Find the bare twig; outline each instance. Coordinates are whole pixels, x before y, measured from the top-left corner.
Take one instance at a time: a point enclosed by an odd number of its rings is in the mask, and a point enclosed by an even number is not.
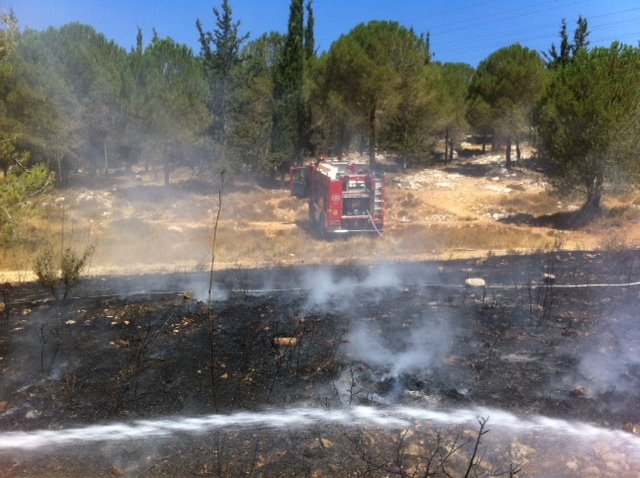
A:
[[[211,388],[214,410],[218,412],[218,403],[216,389],[215,347],[214,334],[214,318],[212,299],[212,295],[214,276],[215,254],[217,232],[222,206],[224,179],[224,169],[220,174],[220,187],[218,193],[218,205],[214,225],[211,247],[211,258],[209,284],[207,302],[207,322],[209,349],[209,367]]]
[[[208,295],[207,304],[208,310],[211,310],[211,306],[213,283],[214,275],[215,253],[217,233],[218,226],[222,207],[222,203],[224,182],[224,176],[225,172],[223,169],[220,174],[220,187],[218,191],[218,203],[216,217],[215,217],[212,241],[211,246],[211,258],[210,271]]]
[[[488,423],[488,418],[481,417],[477,419],[480,427],[476,436],[473,451],[470,459],[468,465],[464,478],[469,478],[470,474],[473,469],[479,462],[479,460],[476,460],[479,448],[481,444],[482,437],[490,431],[485,429],[487,421]]]

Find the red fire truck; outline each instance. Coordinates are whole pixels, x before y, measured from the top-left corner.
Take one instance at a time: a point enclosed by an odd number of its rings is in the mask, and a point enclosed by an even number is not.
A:
[[[322,236],[343,233],[382,233],[384,222],[385,192],[385,177],[369,169],[368,165],[343,161],[322,161],[305,166],[292,167],[290,173],[290,182],[291,194],[299,198],[309,198],[309,221],[312,230]]]

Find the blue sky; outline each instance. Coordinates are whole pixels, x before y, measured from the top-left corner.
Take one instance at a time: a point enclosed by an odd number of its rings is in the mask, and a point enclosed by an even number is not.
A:
[[[640,0],[333,0],[314,0],[316,44],[321,51],[326,50],[341,35],[347,33],[357,24],[371,20],[395,20],[419,33],[431,32],[432,47],[437,60],[445,62],[465,62],[475,66],[495,50],[516,42],[539,51],[548,49],[553,41],[556,45],[562,17],[566,18],[571,35],[579,14],[585,16],[589,22],[592,46],[608,45],[614,40],[637,45],[640,38]],[[169,36],[199,52],[195,20],[199,17],[208,31],[214,28],[213,6],[220,6],[220,0],[0,0],[0,10],[14,9],[21,27],[42,30],[50,26],[57,27],[73,21],[89,24],[108,38],[129,49],[134,45],[138,25],[148,40],[154,27],[161,36]],[[286,31],[290,0],[231,0],[234,18],[241,21],[241,30],[254,38],[267,31]]]

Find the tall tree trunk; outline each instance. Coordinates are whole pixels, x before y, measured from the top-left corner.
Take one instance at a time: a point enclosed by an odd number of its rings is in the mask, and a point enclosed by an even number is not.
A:
[[[343,154],[346,137],[346,128],[344,122],[340,122],[339,126],[338,141],[336,148],[335,155],[340,156]]]
[[[164,149],[164,163],[163,167],[164,177],[164,185],[166,186],[170,184],[170,161],[169,154],[166,147]]]
[[[376,114],[376,110],[375,106],[370,109],[369,115],[369,165],[372,169],[375,165],[376,130],[375,126]]]
[[[107,175],[109,174],[109,164],[108,153],[108,149],[106,141],[105,140],[104,147],[104,174]]]
[[[516,151],[516,158],[518,162],[521,160],[521,151],[520,147],[519,140],[517,137],[515,141]]]
[[[586,201],[582,208],[582,212],[594,212],[600,210],[601,205],[601,201],[603,190],[603,184],[604,178],[602,172],[597,172],[591,183],[587,188],[587,196]]]
[[[57,151],[59,152],[56,152],[56,160],[57,176],[56,181],[59,187],[60,186],[64,186],[63,161],[63,154],[61,151]]]
[[[445,130],[445,144],[444,159],[445,163],[449,161],[449,129],[448,126]]]
[[[453,140],[451,137],[449,140],[449,160],[447,161],[452,162],[454,158],[454,156]]]
[[[506,167],[507,169],[511,169],[512,165],[511,154],[511,137],[509,136],[507,137],[506,154]]]
[[[296,165],[302,165],[304,161],[304,157],[306,133],[306,114],[302,94],[299,92],[297,96],[297,103],[296,107],[297,119],[297,134],[296,141],[294,145],[294,161]]]
[[[221,91],[220,120],[220,136],[219,140],[221,145],[221,149],[222,157],[220,158],[222,164],[227,164],[228,155],[227,144],[227,135],[226,112],[226,100],[227,102],[226,93],[226,80],[224,77],[222,80]]]

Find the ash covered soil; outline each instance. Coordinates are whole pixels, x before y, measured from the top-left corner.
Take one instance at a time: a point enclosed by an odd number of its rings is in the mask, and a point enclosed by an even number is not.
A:
[[[638,476],[640,415],[640,332],[637,327],[640,286],[626,284],[640,280],[640,258],[638,252],[566,252],[460,261],[276,268],[216,272],[212,306],[206,304],[208,273],[89,278],[66,302],[46,300],[34,285],[22,285],[12,293],[11,317],[2,321],[0,400],[0,476],[413,476],[462,476],[472,456],[478,421],[454,421],[465,409],[471,417],[486,418],[491,432],[482,436],[482,456],[473,467],[477,477],[521,468],[523,476]],[[246,427],[229,418],[229,426],[183,428],[162,434],[151,426],[148,436],[113,437],[122,431],[104,429],[102,438],[56,443],[55,431],[97,425],[163,419],[184,424],[184,417],[234,417],[239,411],[261,413],[267,410],[278,415]],[[375,420],[358,422],[351,413],[395,414],[398,406],[441,412],[442,417],[391,426]],[[50,441],[33,449],[6,446],[24,431],[52,430]],[[320,416],[345,411],[343,419],[300,421],[300,410],[317,410]],[[552,421],[538,427],[524,427],[518,420],[546,416]],[[500,432],[505,411],[513,422],[507,434]],[[465,287],[468,278],[483,278],[485,287]],[[268,420],[283,421],[275,428]]]

